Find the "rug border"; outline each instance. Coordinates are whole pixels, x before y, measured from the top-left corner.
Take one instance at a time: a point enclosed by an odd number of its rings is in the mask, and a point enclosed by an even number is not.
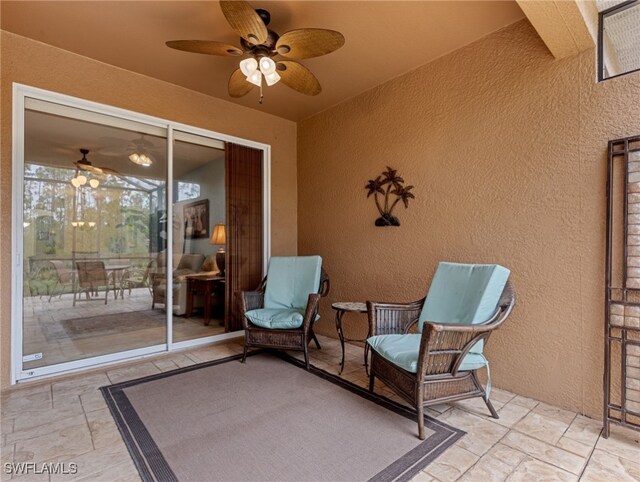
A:
[[[129,387],[188,372],[242,359],[242,355],[238,354],[218,359],[101,387],[99,387],[142,480],[146,482],[163,481],[173,482],[178,480],[133,407],[123,390]],[[436,458],[467,433],[425,414],[425,427],[435,433],[371,478],[370,482],[395,481],[409,481],[427,466],[421,463],[427,458]],[[367,400],[412,420],[416,417],[415,411],[409,407],[400,404],[381,395],[359,386],[336,375],[311,365],[309,372]],[[248,357],[266,353],[271,354],[282,360],[305,370],[305,365],[302,361],[282,352],[259,349],[248,353]],[[154,467],[148,463],[149,458],[153,459]]]

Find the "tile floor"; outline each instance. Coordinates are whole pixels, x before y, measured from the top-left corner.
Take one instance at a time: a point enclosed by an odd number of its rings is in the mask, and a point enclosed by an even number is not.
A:
[[[498,421],[490,418],[482,401],[478,399],[433,407],[429,414],[468,432],[465,436],[416,477],[415,481],[529,481],[533,480],[556,481],[640,481],[640,434],[615,427],[609,439],[600,437],[600,422],[553,406],[498,389],[493,389],[491,398],[501,417]],[[238,341],[224,344],[200,348],[75,376],[41,382],[3,393],[2,399],[2,444],[0,449],[3,471],[0,480],[49,480],[132,481],[140,479],[97,387],[240,353],[242,348]],[[14,476],[4,473],[5,464],[12,462],[73,462],[77,464],[77,475]],[[338,373],[339,342],[321,336],[322,350],[311,349],[313,365],[333,373]],[[367,379],[362,366],[362,348],[348,345],[347,362],[343,377],[357,384],[366,385]],[[378,381],[376,389],[391,398],[396,397]]]

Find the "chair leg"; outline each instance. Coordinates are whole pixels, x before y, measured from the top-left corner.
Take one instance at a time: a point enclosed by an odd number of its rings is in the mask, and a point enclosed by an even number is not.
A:
[[[374,393],[374,386],[375,378],[372,370],[370,370],[369,377],[369,392]]]
[[[424,418],[423,407],[423,406],[420,402],[416,408],[417,414],[417,418],[419,433],[419,439],[421,440],[425,440]]]
[[[245,363],[247,355],[248,347],[245,341],[244,345],[243,356],[241,360],[241,363]]]
[[[496,411],[489,399],[487,399],[483,397],[483,399],[485,402],[488,408],[491,413],[492,418],[497,419],[499,419],[499,416]]]
[[[306,370],[308,371],[310,370],[310,366],[308,352],[308,348],[306,344],[304,347],[304,355]]]
[[[318,339],[315,333],[315,332],[312,331],[311,334],[312,334],[312,338],[317,348],[317,349],[321,349],[321,347]]]

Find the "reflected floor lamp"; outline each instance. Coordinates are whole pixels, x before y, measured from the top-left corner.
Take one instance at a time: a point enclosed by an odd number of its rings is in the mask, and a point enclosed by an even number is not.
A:
[[[211,245],[221,245],[216,254],[216,263],[218,268],[220,272],[220,276],[225,276],[225,262],[226,254],[224,249],[226,244],[225,225],[223,224],[215,224],[213,232],[210,242]]]

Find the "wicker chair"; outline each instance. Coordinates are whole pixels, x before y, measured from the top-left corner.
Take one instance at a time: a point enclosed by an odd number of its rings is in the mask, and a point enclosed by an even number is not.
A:
[[[495,311],[486,321],[472,324],[424,322],[421,334],[410,335],[418,326],[427,297],[411,303],[391,303],[367,302],[370,327],[373,337],[368,339],[370,345],[376,335],[399,334],[411,336],[417,352],[415,371],[400,366],[379,353],[372,344],[369,391],[373,392],[375,376],[416,409],[420,440],[425,438],[424,423],[424,407],[437,404],[477,397],[483,398],[493,418],[499,418],[485,390],[479,380],[477,371],[489,364],[483,355],[474,353],[478,346],[484,346],[491,334],[507,319],[515,304],[515,293],[508,281],[504,287]],[[481,363],[465,363],[466,356],[476,357]]]
[[[187,287],[186,275],[199,273],[205,260],[205,256],[201,254],[183,254],[177,266],[173,271],[172,277],[173,295],[173,306],[174,314],[181,315],[185,313],[186,309]],[[150,273],[150,283],[152,294],[152,309],[155,309],[156,304],[166,305],[167,280],[165,271],[158,272]],[[159,256],[158,262],[159,270],[166,269],[166,261]]]
[[[268,290],[268,275],[262,282],[255,292],[241,292],[241,305],[243,325],[245,330],[244,343],[244,351],[242,362],[245,362],[249,347],[268,348],[282,350],[303,351],[307,370],[309,369],[308,344],[313,340],[317,348],[321,348],[313,329],[313,325],[317,318],[320,299],[328,294],[330,287],[329,277],[323,268],[321,268],[319,284],[317,291],[309,293],[306,306],[299,311],[304,311],[302,323],[299,327],[282,329],[278,328],[267,328],[257,325],[248,318],[247,313],[257,310],[265,308],[265,295]],[[274,259],[273,257],[270,270]]]

